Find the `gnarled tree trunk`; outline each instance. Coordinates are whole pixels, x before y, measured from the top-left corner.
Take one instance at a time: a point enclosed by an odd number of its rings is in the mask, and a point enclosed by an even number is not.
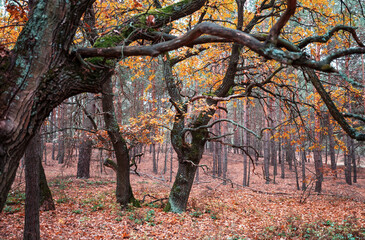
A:
[[[85,91],[96,92],[101,91],[101,83],[111,76],[111,71],[107,68],[99,68],[93,71],[86,68],[75,58],[70,58],[68,52],[81,17],[88,6],[93,3],[93,0],[67,1],[59,0],[38,0],[32,14],[17,40],[15,47],[5,56],[0,58],[0,167],[0,211],[3,209],[7,195],[14,179],[19,162],[29,141],[38,131],[43,121],[56,106],[69,97]]]

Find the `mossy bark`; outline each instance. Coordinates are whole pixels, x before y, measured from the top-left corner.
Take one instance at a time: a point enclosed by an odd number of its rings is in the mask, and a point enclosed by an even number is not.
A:
[[[80,20],[84,13],[93,4],[94,0],[67,1],[59,0],[40,0],[35,2],[32,13],[18,38],[13,50],[9,52],[5,51],[5,56],[0,58],[0,77],[1,83],[0,90],[0,212],[4,208],[7,196],[15,177],[19,162],[29,141],[39,129],[42,123],[52,110],[66,99],[83,92],[97,93],[101,91],[102,85],[113,73],[110,67],[100,66],[92,68],[71,51],[71,46],[77,29],[80,25]],[[152,27],[157,28],[181,17],[186,16],[200,9],[207,0],[198,0],[196,1],[182,1],[185,5],[171,14],[172,17],[167,14],[163,18],[157,17],[157,23]],[[132,19],[115,30],[122,29],[136,18]],[[115,62],[106,60],[106,64],[113,67]],[[117,43],[120,39],[111,39]]]
[[[191,131],[191,143],[186,143],[185,119],[185,115],[187,111],[187,106],[183,101],[178,87],[172,75],[172,65],[167,54],[167,61],[164,62],[164,75],[168,91],[172,102],[176,109],[175,121],[171,133],[171,142],[176,153],[177,153],[179,164],[178,172],[171,190],[168,203],[164,210],[180,213],[186,210],[188,200],[193,183],[197,168],[198,167],[204,151],[204,147],[208,137],[208,130],[205,128]],[[215,92],[215,96],[222,97],[227,95],[234,85],[234,78],[236,74],[240,50],[239,46],[235,44],[232,49],[232,53],[227,71],[222,83]],[[193,128],[197,128],[206,125],[214,114],[215,112],[214,107],[209,110],[200,112],[196,119],[190,124]],[[217,102],[209,99],[207,101],[208,105],[216,106]]]
[[[101,91],[101,84],[106,77],[110,77],[110,69],[98,69],[94,71],[87,70],[74,58],[68,58],[67,53],[83,12],[94,1],[88,0],[69,2],[55,0],[45,1],[39,0],[34,8],[33,13],[20,35],[14,48],[1,62],[0,76],[6,78],[5,84],[1,86],[0,101],[0,212],[3,208],[9,191],[13,182],[20,159],[23,155],[26,147],[31,139],[38,131],[43,121],[56,106],[69,97],[85,91],[96,92]]]
[[[180,213],[186,210],[187,205],[190,192],[193,184],[196,171],[197,167],[188,162],[179,162],[178,172],[177,172],[175,180],[170,193],[168,205],[165,208],[165,210],[170,211],[177,213]]]

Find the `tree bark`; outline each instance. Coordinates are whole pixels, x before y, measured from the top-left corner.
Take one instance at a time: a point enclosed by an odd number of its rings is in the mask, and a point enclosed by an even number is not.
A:
[[[90,177],[90,164],[92,153],[92,144],[93,146],[92,140],[85,131],[84,133],[83,131],[82,138],[79,149],[79,156],[77,168],[77,178],[84,178],[86,179]],[[89,130],[93,129],[93,124],[91,119],[90,119],[95,113],[95,102],[93,98],[92,94],[88,93],[87,95],[86,102],[85,115],[83,127],[84,129]]]
[[[96,92],[100,91],[102,82],[111,75],[110,69],[98,69],[87,72],[77,59],[68,59],[68,52],[81,17],[85,10],[93,1],[91,0],[69,1],[51,0],[47,1],[39,0],[33,9],[33,13],[17,39],[16,45],[8,55],[0,59],[0,67],[1,71],[0,78],[1,85],[0,110],[0,210],[3,209],[8,192],[14,179],[19,162],[29,141],[39,129],[44,120],[56,106],[69,97],[85,91]]]
[[[216,149],[217,165],[217,176],[220,177],[221,177],[222,173],[222,146],[221,144],[217,142]],[[220,136],[221,134],[221,123],[216,124],[217,128],[216,129],[217,133],[216,131],[217,136]]]
[[[63,104],[58,108],[58,113],[59,127],[60,131],[58,131],[58,149],[57,158],[58,164],[62,164],[64,163],[65,153],[65,146],[66,130],[64,129],[65,127],[65,112],[67,111],[66,106],[67,105]]]
[[[270,157],[271,155],[271,161],[273,165],[273,174],[274,182],[275,184],[275,180],[277,175],[277,150],[276,143],[274,139],[271,139],[270,142],[271,149],[270,153],[271,151]]]
[[[264,134],[262,144],[263,144],[263,148],[264,164],[263,162],[264,168],[264,172],[265,184],[269,184],[270,182],[270,157],[270,134],[268,130],[267,130],[262,134]],[[262,125],[267,128],[271,127],[270,126],[270,123],[268,119],[269,113],[270,109],[269,111],[270,106],[267,105],[269,104],[264,104],[263,108],[263,118],[262,120],[264,124]]]
[[[134,205],[139,205],[138,201],[134,198],[131,187],[130,182],[130,159],[126,141],[125,141],[120,132],[118,123],[117,122],[113,102],[113,93],[112,82],[110,78],[103,86],[102,97],[102,104],[104,115],[105,126],[114,149],[117,161],[117,165],[116,178],[117,178],[116,195],[117,201],[123,208],[128,206],[128,203],[132,203]]]
[[[249,137],[247,131],[243,130],[242,131],[242,144],[243,146],[247,146],[246,148],[246,152],[243,152],[243,186],[248,186],[248,176],[249,172],[248,167],[248,158],[247,153],[249,153]],[[249,116],[248,112],[249,110],[249,106],[247,100],[245,100],[244,103],[244,110],[245,111],[241,112],[244,117],[242,117],[242,118],[244,122],[244,126],[247,128],[249,128]]]
[[[298,167],[297,168],[298,162],[296,157],[294,157],[294,169],[295,173],[296,183],[297,190],[300,190],[299,180]]]
[[[168,203],[164,210],[167,211],[171,211],[176,213],[180,213],[186,210],[188,199],[194,180],[195,174],[197,167],[193,163],[195,162],[185,162],[179,161],[178,170],[175,180],[170,192],[169,202]]]
[[[330,120],[330,115],[328,114],[329,119],[328,120],[328,129],[329,147],[329,153],[330,157],[331,169],[334,173],[337,178],[337,173],[336,171],[337,167],[335,153],[335,142],[333,134],[333,125]]]
[[[313,156],[314,160],[316,177],[315,188],[315,192],[316,192],[320,193],[322,190],[323,172],[323,165],[322,161],[321,150],[317,148],[313,151]]]
[[[265,130],[263,143],[264,153],[264,172],[265,184],[269,184],[270,182],[270,174],[269,170],[270,166],[270,155],[269,136],[269,132]]]
[[[355,148],[355,144],[353,139],[351,139],[352,141],[351,155],[353,170],[353,183],[357,183],[357,168],[356,159]]]
[[[293,160],[293,148],[291,144],[290,145],[290,140],[286,140],[286,146],[285,151],[286,149],[285,154],[286,152],[285,159],[286,157],[285,161],[288,162],[289,168],[289,170],[292,170]]]
[[[223,174],[222,172],[224,182],[223,183],[225,186],[227,182],[227,180],[226,182],[227,178],[227,174],[228,168],[227,170],[228,164],[228,146],[224,146],[226,145],[222,146],[223,148],[224,155],[223,162]]]
[[[315,192],[319,193],[322,191],[323,173],[323,164],[322,155],[321,144],[322,140],[321,135],[321,128],[320,117],[321,119],[320,111],[318,106],[319,102],[319,101],[316,95],[315,100],[317,103],[316,109],[314,114],[315,120],[314,118],[315,123],[314,142],[313,157],[315,168],[316,177],[315,188]]]
[[[44,169],[42,163],[42,161],[40,161],[39,166],[40,170],[39,175],[40,197],[40,210],[44,211],[55,210],[55,207],[51,191],[48,185]]]
[[[55,142],[55,128],[56,130],[55,121],[55,109],[53,109],[50,114],[51,114],[51,129],[50,127],[51,134],[52,150],[52,160],[55,160],[56,145]]]
[[[351,150],[352,152],[352,142],[350,137],[348,136],[346,136],[346,140],[347,152],[345,152],[344,162],[345,166],[345,179],[347,184],[352,185],[352,165]]]
[[[172,75],[172,67],[169,60],[164,62],[164,75],[171,101],[174,105],[176,109],[175,121],[171,133],[171,142],[178,157],[179,167],[173,186],[171,190],[168,204],[164,210],[176,212],[182,212],[186,210],[187,203],[197,167],[200,162],[208,135],[208,131],[204,128],[197,130],[191,131],[191,142],[190,144],[186,142],[186,135],[184,130],[185,122],[185,114],[187,111],[187,105],[183,103],[181,95]],[[216,96],[225,96],[231,88],[234,83],[234,79],[236,72],[239,57],[240,49],[239,45],[234,45],[232,49],[232,53],[227,71],[222,83],[216,92]],[[193,129],[208,123],[216,110],[212,109],[205,112],[201,112],[192,124]],[[216,105],[217,101],[208,101],[207,101],[209,105]]]
[[[153,169],[153,173],[156,174],[158,173],[158,165],[156,155],[156,145],[154,142],[152,145],[151,143],[152,151],[152,155]]]
[[[305,191],[307,187],[306,180],[306,152],[304,148],[304,146],[302,151],[301,152],[302,171],[302,191]]]
[[[25,219],[23,239],[35,240],[40,239],[39,213],[40,203],[40,197],[39,176],[41,157],[41,142],[40,135],[36,133],[36,135],[30,142],[27,148],[25,155],[25,168],[26,190],[25,213]]]
[[[77,53],[71,51],[71,46],[77,29],[80,25],[80,18],[95,0],[64,1],[60,0],[40,0],[33,3],[32,12],[17,39],[15,46],[11,51],[5,51],[5,56],[0,57],[0,114],[0,212],[3,209],[7,195],[14,180],[19,161],[23,155],[26,147],[30,140],[39,129],[41,124],[53,109],[68,98],[83,92],[97,93],[101,91],[102,85],[113,73],[112,68],[104,65],[91,68]],[[171,6],[173,14],[161,14],[153,27],[158,28],[172,21],[190,14],[198,10],[205,4],[206,0],[197,1],[182,1]],[[141,20],[145,15],[138,15],[125,23],[124,27],[128,27]]]

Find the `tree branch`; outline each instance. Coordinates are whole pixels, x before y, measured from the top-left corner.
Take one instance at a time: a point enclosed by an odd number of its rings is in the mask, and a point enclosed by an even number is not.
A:
[[[365,47],[363,43],[362,43],[357,35],[355,27],[342,25],[337,25],[325,34],[321,36],[313,36],[306,38],[303,40],[298,44],[297,43],[297,47],[301,49],[307,46],[308,44],[316,42],[325,43],[336,33],[342,30],[343,31],[349,32],[360,47]]]
[[[296,9],[296,5],[297,1],[295,0],[287,0],[287,7],[284,13],[270,30],[269,35],[267,40],[275,44],[276,45],[277,40],[280,33],[282,29],[287,23],[292,15],[294,15]]]
[[[268,59],[273,59],[284,64],[305,67],[325,72],[336,72],[336,70],[328,64],[335,59],[344,56],[352,54],[361,54],[365,53],[365,47],[352,48],[339,51],[328,56],[323,61],[317,61],[310,59],[308,59],[306,53],[300,51],[288,42],[280,41],[292,51],[284,51],[277,47],[272,46],[268,46],[263,43],[253,35],[237,30],[226,28],[213,23],[204,22],[199,24],[193,29],[187,32],[183,35],[174,39],[148,46],[120,46],[108,48],[80,48],[75,51],[83,57],[97,57],[116,58],[132,56],[157,56],[162,53],[176,49],[185,46],[192,46],[199,37],[204,34],[209,34],[221,38],[227,39],[247,47],[258,54]]]
[[[341,127],[350,137],[359,141],[365,141],[365,134],[359,132],[348,124],[343,115],[344,114],[341,114],[329,95],[321,83],[318,77],[315,73],[313,69],[303,68],[304,77],[311,82],[316,89],[319,94],[326,105],[330,113],[334,119],[338,122]]]
[[[350,113],[343,113],[343,116],[349,118],[353,118],[359,120],[363,122],[365,122],[365,116],[363,115],[356,114]]]

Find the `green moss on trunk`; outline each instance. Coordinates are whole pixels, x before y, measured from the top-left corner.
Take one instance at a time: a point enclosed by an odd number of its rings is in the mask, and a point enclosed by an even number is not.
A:
[[[139,207],[137,208],[141,207],[141,206],[140,202],[136,199],[135,199],[133,195],[132,195],[130,199],[130,203],[131,203],[133,207]]]
[[[171,209],[171,205],[169,201],[164,208],[163,211],[165,212],[169,212]]]
[[[98,39],[97,40],[94,45],[93,47],[98,48],[103,48],[112,47],[116,46],[124,41],[125,38],[124,38],[123,34],[120,34],[116,35],[107,35]]]

